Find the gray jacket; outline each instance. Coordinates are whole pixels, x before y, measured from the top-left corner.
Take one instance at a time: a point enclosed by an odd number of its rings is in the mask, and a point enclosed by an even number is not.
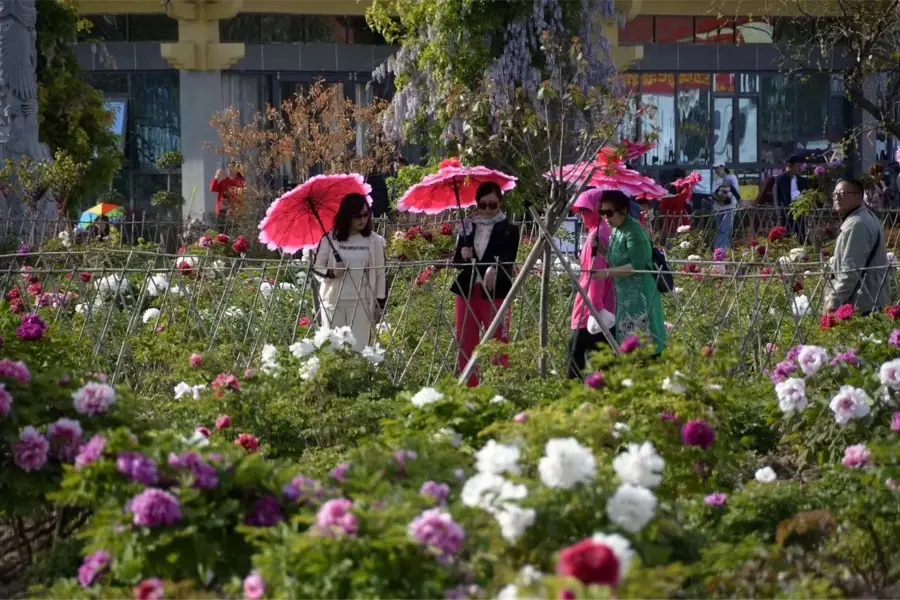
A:
[[[826,301],[831,308],[835,309],[845,304],[854,304],[858,312],[864,314],[882,309],[890,303],[891,279],[890,263],[886,252],[886,240],[881,223],[875,215],[863,205],[847,216],[841,226],[831,264],[832,273],[826,288]],[[873,255],[867,269],[865,262]]]

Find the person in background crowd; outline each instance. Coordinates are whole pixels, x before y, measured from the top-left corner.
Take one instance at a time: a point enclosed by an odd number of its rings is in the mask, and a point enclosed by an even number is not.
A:
[[[776,178],[774,189],[774,199],[778,215],[778,224],[787,227],[793,234],[797,235],[801,244],[806,243],[806,228],[803,219],[795,221],[788,211],[789,206],[808,188],[808,180],[800,176],[802,160],[798,157],[793,156],[788,159],[784,172]]]
[[[465,369],[485,329],[490,325],[511,288],[513,266],[517,257],[519,241],[519,228],[509,222],[503,210],[503,192],[497,183],[485,182],[476,189],[476,214],[458,238],[453,262],[460,272],[450,289],[456,296],[455,312],[459,367],[461,371]],[[509,340],[509,316],[508,312],[493,338],[506,344]],[[479,378],[474,372],[467,382],[470,388],[479,385]],[[504,355],[493,362],[508,367],[508,358]]]
[[[343,199],[336,215],[334,228],[319,244],[313,263],[313,270],[324,277],[319,291],[321,302],[322,326],[329,328],[349,326],[355,339],[354,349],[360,351],[369,345],[371,330],[381,320],[386,302],[385,240],[372,230],[372,214],[367,198],[359,194],[349,194]]]
[[[692,187],[686,186],[679,190],[674,186],[670,184],[667,188],[670,194],[659,201],[659,214],[663,222],[662,229],[662,242],[664,245],[667,238],[676,236],[678,227],[685,225],[690,225],[691,222],[688,211],[688,207],[692,194]]]
[[[111,227],[109,218],[106,216],[101,216],[91,225],[91,238],[100,241],[105,241],[109,236]]]
[[[833,207],[843,220],[837,240],[831,266],[832,273],[825,289],[825,311],[830,312],[846,304],[853,304],[859,312],[865,315],[882,309],[890,303],[890,263],[887,255],[886,240],[881,222],[863,203],[864,187],[858,180],[844,179],[837,184],[833,193]]]
[[[579,283],[587,293],[594,307],[599,312],[604,310],[615,315],[615,288],[610,280],[597,281],[592,278],[592,273],[609,267],[605,257],[612,231],[609,224],[599,216],[598,209],[603,192],[599,190],[590,190],[581,194],[573,206],[573,211],[580,216],[588,232],[581,254],[581,275]],[[595,351],[603,344],[609,343],[602,332],[592,333],[587,326],[592,315],[581,295],[576,294],[571,321],[572,336],[570,341],[568,375],[569,379],[582,379],[589,352]]]
[[[736,176],[730,173],[724,164],[719,164],[714,167],[714,173],[712,185],[713,197],[713,214],[716,225],[716,235],[714,241],[714,249],[723,248],[727,249],[731,247],[731,242],[734,224],[735,214],[740,200],[739,183]]]
[[[238,171],[233,178],[229,170],[219,168],[216,173],[210,185],[210,191],[217,193],[216,208],[216,215],[218,219],[223,220],[229,216],[234,203],[235,188],[243,188],[245,184],[244,176]]]
[[[652,257],[652,244],[647,232],[629,213],[630,198],[619,190],[603,192],[600,213],[614,230],[607,255],[609,269],[601,269],[592,275],[596,281],[613,280],[615,289],[617,339],[620,343],[632,335],[648,335],[656,344],[657,352],[661,353],[666,346],[667,336],[661,299],[657,286]]]
[[[375,173],[366,177],[366,181],[371,187],[370,197],[372,198],[372,217],[379,218],[388,214],[390,208],[389,203],[389,195],[387,183],[383,174]]]
[[[890,204],[889,199],[890,191],[885,180],[884,167],[877,163],[872,165],[869,171],[869,175],[872,180],[872,186],[865,191],[864,199],[867,206],[872,210],[885,210]]]

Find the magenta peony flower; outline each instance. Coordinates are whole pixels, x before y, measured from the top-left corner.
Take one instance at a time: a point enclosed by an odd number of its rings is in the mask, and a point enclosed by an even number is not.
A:
[[[91,555],[85,558],[78,572],[78,580],[82,587],[89,588],[93,586],[106,572],[109,568],[111,561],[111,557],[105,550],[98,550]]]
[[[116,463],[118,471],[133,481],[136,481],[146,486],[154,485],[158,482],[159,476],[156,461],[140,453],[126,452],[119,455]]]
[[[347,474],[350,469],[350,465],[347,463],[341,463],[334,468],[330,473],[330,476],[337,481],[342,484],[346,483],[346,478]]]
[[[258,572],[253,571],[243,580],[243,590],[245,600],[260,600],[265,597],[266,588],[264,580]]]
[[[27,366],[22,361],[13,361],[5,359],[0,360],[0,378],[10,379],[18,382],[22,384],[28,384],[31,380],[31,375]]]
[[[194,434],[199,434],[206,438],[210,438],[211,432],[207,427],[203,426],[199,426],[195,429]]]
[[[13,453],[15,462],[21,469],[27,472],[39,470],[46,464],[49,450],[49,442],[32,426],[27,426],[21,432],[19,438],[20,441],[16,443],[13,449]]]
[[[680,420],[676,413],[672,412],[664,412],[660,414],[660,420],[666,422],[676,423],[676,424],[680,422]]]
[[[179,500],[172,494],[163,490],[155,488],[148,488],[136,496],[128,503],[126,510],[133,514],[133,524],[142,527],[156,527],[176,524],[181,518],[181,508]]]
[[[427,481],[421,486],[419,493],[424,497],[433,499],[437,504],[445,504],[449,496],[450,490],[449,486],[447,484],[439,483],[432,481]]]
[[[858,367],[860,366],[861,362],[856,349],[852,349],[846,352],[837,355],[831,360],[831,365],[836,367],[843,365]]]
[[[357,534],[359,525],[358,518],[349,511],[353,508],[353,504],[350,500],[340,498],[330,500],[323,505],[317,514],[317,524],[320,534],[332,537],[339,537],[345,535],[354,536]]]
[[[72,394],[74,401],[75,410],[80,414],[92,416],[106,413],[109,409],[116,401],[116,394],[114,389],[110,386],[104,383],[90,382]]]
[[[871,453],[864,444],[858,444],[846,448],[844,456],[842,460],[842,465],[848,468],[855,469],[861,469],[871,465]]]
[[[620,351],[625,354],[629,354],[635,351],[641,346],[641,342],[639,336],[633,335],[627,338],[621,343],[620,347]]]
[[[841,321],[845,321],[849,320],[853,318],[855,314],[855,310],[854,306],[849,304],[845,304],[840,307],[835,311],[834,315],[836,320]]]
[[[799,345],[792,348],[785,357],[785,361],[793,362],[797,360],[804,346],[803,345]]]
[[[889,345],[895,348],[900,349],[900,329],[892,331],[889,337],[888,342]]]
[[[895,412],[892,416],[892,420],[890,428],[892,431],[900,433],[900,412]]]
[[[201,366],[204,362],[204,358],[202,355],[194,353],[189,358],[189,363],[191,367],[197,368]]]
[[[220,415],[216,420],[215,425],[216,429],[221,431],[230,427],[231,425],[231,420],[230,416],[226,415]]]
[[[799,368],[796,363],[786,360],[777,364],[771,377],[773,383],[778,384],[790,378]]]
[[[155,578],[143,580],[138,586],[134,587],[134,596],[135,600],[162,600],[164,597],[164,587],[162,581]]]
[[[11,411],[13,403],[13,396],[6,390],[4,385],[0,382],[0,418],[4,418],[8,416]]]
[[[706,505],[720,508],[725,506],[728,498],[727,494],[721,493],[715,493],[705,497],[704,501]]]
[[[106,442],[105,438],[99,435],[95,435],[88,443],[80,448],[79,452],[75,458],[75,470],[77,471],[95,462],[101,458],[106,446]]]
[[[259,447],[259,439],[248,433],[240,433],[234,444],[240,446],[248,453],[255,453]]]
[[[824,176],[826,172],[826,170],[822,165],[818,166],[814,169],[814,174],[817,176]]]
[[[203,249],[212,248],[213,242],[212,237],[203,235],[199,238],[198,242],[198,246]]]
[[[218,474],[215,468],[203,460],[201,456],[195,452],[190,451],[181,456],[170,454],[168,461],[169,466],[175,469],[186,469],[190,471],[194,478],[194,488],[211,490],[216,488],[218,484]]]
[[[682,429],[682,440],[684,445],[700,447],[705,450],[709,448],[714,444],[716,436],[715,431],[712,427],[702,420],[692,420],[685,424]]]
[[[51,453],[53,457],[62,462],[73,462],[80,449],[83,434],[80,422],[64,418],[61,418],[54,423],[48,426],[48,431],[47,436],[51,445]]]
[[[438,509],[431,509],[424,512],[408,525],[408,534],[413,540],[427,548],[429,552],[433,553],[440,564],[448,564],[459,551],[465,538],[464,530],[453,520],[451,515]]]
[[[514,416],[513,421],[519,424],[523,424],[527,422],[529,418],[528,414],[525,412],[521,412]]]
[[[28,342],[39,341],[42,339],[47,328],[47,326],[38,315],[28,315],[23,319],[21,324],[17,329],[16,334],[19,340]]]
[[[284,520],[281,505],[275,497],[271,496],[266,496],[254,502],[250,512],[245,519],[245,524],[254,527],[273,527]]]
[[[715,248],[713,255],[713,260],[716,262],[724,262],[727,258],[727,250],[724,248]]]
[[[597,371],[585,379],[584,382],[586,386],[592,389],[602,389],[606,385],[604,373]]]

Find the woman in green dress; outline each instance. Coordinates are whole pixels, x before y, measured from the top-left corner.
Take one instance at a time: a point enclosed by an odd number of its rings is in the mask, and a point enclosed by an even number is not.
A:
[[[648,336],[657,344],[657,353],[661,353],[666,345],[667,337],[660,293],[653,275],[652,246],[649,235],[638,221],[629,215],[630,198],[619,190],[603,192],[600,212],[614,230],[607,254],[610,268],[599,271],[592,276],[598,280],[613,278],[616,297],[616,332],[619,343],[633,335]]]

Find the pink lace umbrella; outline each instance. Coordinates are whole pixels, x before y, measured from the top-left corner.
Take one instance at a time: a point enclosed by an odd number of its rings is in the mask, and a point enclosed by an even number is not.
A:
[[[679,189],[690,188],[692,192],[693,190],[702,180],[702,174],[695,172],[683,178],[677,180],[672,183],[673,186]]]
[[[550,179],[562,177],[562,180],[570,184],[583,185],[603,191],[610,190],[619,190],[637,200],[644,199],[658,199],[667,195],[667,191],[657,184],[654,180],[626,167],[615,149],[607,147],[600,150],[597,157],[594,161],[567,165],[557,170],[545,173],[544,177]]]
[[[461,210],[476,205],[475,193],[481,184],[491,182],[498,184],[503,192],[508,192],[516,187],[517,178],[482,166],[464,167],[457,158],[441,161],[438,173],[426,176],[421,182],[410,187],[398,203],[398,210],[414,213],[421,213],[433,215],[455,208]]]
[[[342,201],[348,194],[359,194],[365,196],[369,204],[372,204],[370,184],[365,183],[364,176],[357,174],[333,174],[313,177],[275,200],[269,207],[265,216],[259,225],[259,240],[271,250],[281,250],[288,254],[293,254],[301,250],[316,248],[324,236],[333,229],[336,215]],[[340,260],[333,246],[336,258]]]

